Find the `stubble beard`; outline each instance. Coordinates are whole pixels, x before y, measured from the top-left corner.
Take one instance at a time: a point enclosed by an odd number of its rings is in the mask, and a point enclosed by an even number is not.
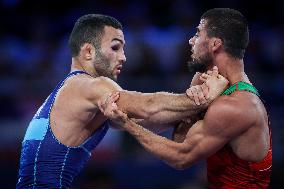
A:
[[[190,73],[203,72],[205,72],[207,67],[205,64],[199,63],[201,62],[197,60],[193,60],[193,59],[189,61],[188,62],[188,68]]]
[[[206,72],[208,68],[212,61],[212,57],[208,54],[203,55],[205,56],[198,58],[200,59],[191,58],[188,62],[188,68],[190,73],[202,72]]]
[[[115,81],[117,81],[117,78],[112,74],[113,70],[111,67],[111,64],[109,59],[98,50],[96,53],[95,67],[97,72],[99,75],[100,76],[108,77],[109,78]]]

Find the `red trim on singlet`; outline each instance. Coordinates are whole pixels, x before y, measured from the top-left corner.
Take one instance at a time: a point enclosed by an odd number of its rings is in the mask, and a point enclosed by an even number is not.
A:
[[[229,145],[224,146],[223,148],[207,159],[207,171],[208,181],[211,188],[221,189],[234,188],[249,188],[247,189],[256,188],[268,188],[270,181],[271,172],[272,166],[272,143],[271,130],[270,132],[270,147],[268,152],[265,158],[258,162],[251,162],[243,160],[237,157]]]
[[[271,130],[269,126],[270,143],[270,147],[269,150],[267,154],[263,160],[259,162],[254,162],[250,163],[250,165],[253,170],[264,171],[268,169],[271,169],[272,165],[272,143]]]

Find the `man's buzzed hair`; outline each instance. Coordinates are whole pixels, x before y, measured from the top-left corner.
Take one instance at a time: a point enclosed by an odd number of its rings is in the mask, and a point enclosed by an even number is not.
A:
[[[77,20],[74,26],[69,39],[69,46],[71,53],[72,57],[75,57],[79,55],[80,49],[84,43],[89,43],[93,45],[96,49],[100,49],[100,45],[105,26],[110,26],[116,29],[120,29],[121,30],[123,29],[121,23],[116,19],[110,16],[98,14],[89,14],[81,17]]]
[[[246,47],[248,46],[249,38],[249,33],[248,24],[246,18],[238,11],[233,9],[225,8],[215,8],[209,10],[203,14],[201,18],[207,21],[205,28],[206,32],[209,37],[215,37],[220,38],[223,42],[225,51],[233,57],[241,59],[244,57]]]

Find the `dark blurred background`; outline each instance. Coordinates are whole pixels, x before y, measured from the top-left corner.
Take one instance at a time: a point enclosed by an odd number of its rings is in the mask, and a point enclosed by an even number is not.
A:
[[[67,44],[68,37],[76,20],[81,16],[88,13],[98,13],[110,15],[118,19],[123,23],[126,42],[126,50],[127,61],[118,82],[124,89],[151,92],[159,91],[182,92],[188,87],[193,75],[189,74],[186,63],[190,53],[188,41],[194,33],[202,13],[210,8],[219,7],[227,7],[234,8],[242,12],[248,18],[250,29],[250,43],[245,55],[245,68],[249,77],[260,92],[265,103],[270,116],[273,136],[273,171],[271,188],[283,188],[282,183],[284,151],[282,150],[284,131],[283,107],[284,87],[284,50],[284,1],[253,0],[248,2],[244,0],[217,0],[213,1],[195,0],[146,0],[142,1],[134,0],[121,1],[117,0],[64,1],[56,0],[0,0],[0,7],[1,22],[0,27],[0,178],[1,188],[15,188],[17,177],[21,144],[27,126],[34,113],[55,86],[69,71],[71,60]],[[202,162],[191,168],[181,171],[174,170],[148,153],[126,132],[111,130],[97,149],[87,167],[74,182],[74,189],[183,189],[201,189],[206,188],[206,173]],[[170,132],[164,135],[169,136]]]

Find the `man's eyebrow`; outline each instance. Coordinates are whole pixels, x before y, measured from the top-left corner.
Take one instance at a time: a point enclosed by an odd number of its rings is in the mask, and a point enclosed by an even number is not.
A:
[[[118,38],[113,38],[112,41],[118,41],[122,44],[124,45],[126,43],[124,41]]]

